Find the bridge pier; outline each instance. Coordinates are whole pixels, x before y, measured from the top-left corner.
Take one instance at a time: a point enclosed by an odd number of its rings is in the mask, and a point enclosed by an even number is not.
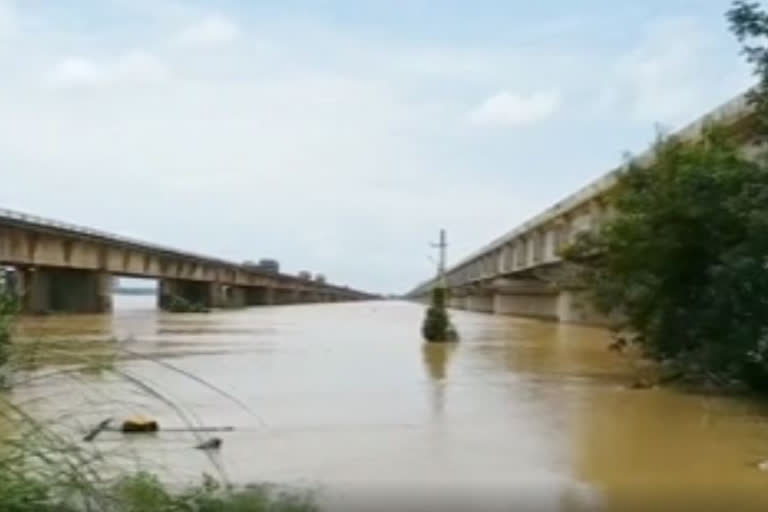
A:
[[[466,304],[466,297],[462,296],[450,296],[448,300],[448,307],[450,308],[464,310],[462,309],[467,309]]]
[[[313,291],[301,290],[297,294],[296,302],[301,304],[314,303],[322,301],[319,294]]]
[[[601,325],[606,326],[611,324],[618,319],[617,315],[608,315],[598,312],[591,303],[587,292],[583,290],[564,290],[558,295],[557,310],[557,316],[559,321],[563,322],[592,325]]]
[[[284,305],[295,304],[299,302],[299,294],[298,290],[288,289],[275,289],[273,294],[274,298],[274,304],[279,305]]]
[[[39,314],[52,312],[73,313],[104,313],[112,311],[112,276],[106,272],[85,270],[58,269],[43,267],[21,269],[18,273],[17,289],[20,293],[22,311],[31,314]]]
[[[158,305],[159,309],[169,311],[174,297],[182,299],[190,303],[209,308],[214,306],[214,292],[213,287],[215,283],[199,281],[172,279],[161,279],[158,285]]]
[[[246,305],[251,306],[273,305],[275,302],[275,291],[272,287],[264,286],[246,287]]]
[[[247,295],[245,287],[240,286],[222,285],[224,284],[213,282],[211,285],[213,292],[213,307],[220,308],[244,308],[247,304]]]
[[[493,297],[491,294],[479,293],[474,293],[466,296],[465,301],[465,307],[468,311],[493,313]]]

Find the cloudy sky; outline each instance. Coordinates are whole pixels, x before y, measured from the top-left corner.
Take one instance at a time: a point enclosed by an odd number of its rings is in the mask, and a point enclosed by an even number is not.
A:
[[[740,92],[751,80],[723,18],[727,0],[553,0],[545,3],[519,0],[197,0],[0,0],[0,206],[52,217],[189,250],[238,260],[275,257],[287,271],[322,271],[334,282],[379,292],[403,292],[434,272],[428,245],[442,226],[449,231],[451,261],[457,260],[615,166],[624,151],[641,151],[653,138],[655,124],[677,128]]]

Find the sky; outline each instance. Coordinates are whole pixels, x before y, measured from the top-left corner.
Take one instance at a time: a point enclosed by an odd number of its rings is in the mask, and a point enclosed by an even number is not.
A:
[[[653,139],[657,129],[677,129],[743,91],[753,80],[723,17],[730,2],[717,0],[551,0],[547,2],[508,0],[248,0],[0,0],[0,206],[236,261],[274,257],[288,273],[304,269],[325,274],[331,282],[379,293],[403,293],[434,274],[434,250],[429,247],[441,228],[448,230],[449,262],[459,260],[616,166],[625,152],[642,152]]]

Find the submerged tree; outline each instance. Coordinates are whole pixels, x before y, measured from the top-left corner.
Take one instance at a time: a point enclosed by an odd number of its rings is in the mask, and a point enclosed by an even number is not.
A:
[[[446,290],[440,286],[436,286],[432,291],[431,304],[427,311],[422,327],[422,335],[427,341],[434,342],[448,342],[457,340],[457,334],[451,323],[445,306],[446,298]]]

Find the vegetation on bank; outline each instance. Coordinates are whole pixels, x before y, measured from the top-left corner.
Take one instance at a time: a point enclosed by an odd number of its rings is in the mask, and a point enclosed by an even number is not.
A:
[[[199,483],[185,487],[166,486],[157,475],[124,469],[129,462],[110,445],[110,451],[100,451],[97,443],[84,442],[77,433],[64,431],[59,424],[71,415],[88,415],[88,411],[67,411],[65,417],[39,418],[29,412],[27,405],[39,401],[40,397],[23,399],[25,386],[37,386],[46,379],[70,378],[76,381],[92,363],[88,359],[78,361],[77,353],[70,354],[72,363],[48,372],[29,365],[27,351],[12,344],[12,325],[17,305],[0,289],[0,375],[6,376],[4,385],[12,388],[13,393],[0,389],[0,511],[7,512],[313,512],[317,509],[310,493],[286,491],[273,486],[261,485],[234,487],[206,474]],[[163,393],[118,367],[108,367],[108,371],[152,398],[158,399],[174,410],[183,421],[187,416],[179,406],[165,399]],[[97,358],[92,364],[104,369],[103,361]],[[167,362],[157,362],[163,367],[173,369]],[[190,379],[200,383],[193,375]]]
[[[618,312],[645,352],[686,377],[727,386],[747,386],[755,390],[768,391],[768,158],[764,152],[748,155],[728,126],[710,125],[697,140],[683,141],[673,137],[661,137],[655,148],[655,159],[648,165],[630,164],[608,200],[615,213],[598,231],[582,235],[563,255],[579,266],[593,293],[594,304],[604,312]],[[743,44],[748,61],[754,64],[759,83],[749,97],[758,121],[749,127],[751,140],[765,141],[768,134],[768,52],[764,43],[768,34],[768,15],[756,4],[737,0],[728,14],[732,30]]]
[[[207,475],[200,484],[175,491],[171,490],[154,475],[144,472],[121,476],[111,482],[95,487],[82,480],[72,480],[64,476],[52,482],[34,475],[14,474],[0,462],[0,510],[7,512],[80,512],[84,511],[113,512],[315,512],[317,508],[308,495],[275,491],[267,486],[248,486],[238,489],[222,485]]]
[[[17,302],[8,294],[4,293],[2,286],[0,286],[0,390],[6,387],[8,378],[9,365],[8,364],[11,354],[11,333],[12,323],[17,311]]]

